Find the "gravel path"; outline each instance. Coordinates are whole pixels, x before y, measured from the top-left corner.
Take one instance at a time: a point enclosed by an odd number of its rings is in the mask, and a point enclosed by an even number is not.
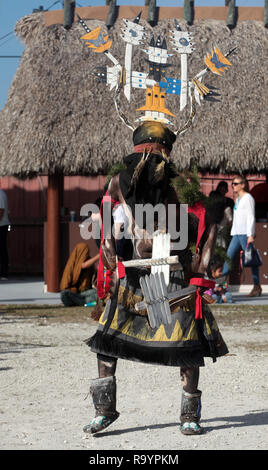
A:
[[[203,391],[202,400],[202,425],[206,431],[200,436],[182,436],[179,430],[181,387],[177,368],[145,365],[128,361],[119,361],[117,372],[119,419],[107,430],[95,436],[84,435],[82,428],[94,414],[90,397],[84,399],[88,392],[90,379],[97,376],[96,357],[82,341],[94,333],[97,325],[93,321],[80,316],[51,318],[45,315],[21,316],[1,308],[0,323],[0,354],[1,396],[0,415],[1,419],[0,436],[0,449],[5,450],[46,449],[65,450],[126,450],[131,449],[186,450],[190,449],[203,450],[267,450],[268,398],[267,386],[268,380],[268,349],[267,345],[268,315],[260,310],[243,315],[243,305],[239,314],[231,309],[228,314],[218,309],[215,315],[223,336],[229,348],[230,354],[212,363],[211,359],[206,359],[206,366],[201,369],[199,388]]]

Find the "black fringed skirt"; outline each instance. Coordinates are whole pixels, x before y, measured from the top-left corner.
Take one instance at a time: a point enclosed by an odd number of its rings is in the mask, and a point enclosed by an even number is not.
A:
[[[203,305],[203,318],[195,321],[195,304],[194,299],[186,303],[172,313],[172,323],[154,329],[150,327],[145,311],[142,316],[135,311],[135,304],[143,299],[139,281],[140,276],[149,272],[135,268],[128,268],[124,279],[120,281],[117,307],[112,321],[108,329],[104,332],[105,325],[108,315],[107,307],[100,317],[98,328],[94,336],[84,341],[90,347],[92,352],[118,358],[151,364],[186,367],[204,366],[204,357],[211,357],[215,362],[217,357],[225,355],[229,351],[222,337],[213,314],[207,305]],[[183,283],[180,270],[170,273],[170,283],[168,289],[170,291],[178,289]]]

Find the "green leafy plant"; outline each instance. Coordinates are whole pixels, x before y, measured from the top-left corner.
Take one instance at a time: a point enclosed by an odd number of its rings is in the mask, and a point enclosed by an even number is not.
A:
[[[107,178],[106,180],[105,187],[109,187],[108,186],[111,180],[114,176],[118,174],[125,169],[126,169],[126,165],[123,163],[119,162],[119,163],[114,164],[109,170],[107,174]]]
[[[179,202],[183,204],[187,204],[191,206],[200,200],[204,202],[206,200],[206,196],[201,192],[200,187],[200,178],[198,174],[198,170],[196,166],[194,166],[189,170],[182,174],[180,174],[172,180],[172,184],[178,196]]]
[[[215,262],[219,262],[223,264],[226,262],[231,269],[232,261],[227,255],[226,250],[226,249],[221,246],[217,245],[216,245],[213,252],[213,257],[210,264],[212,264]]]

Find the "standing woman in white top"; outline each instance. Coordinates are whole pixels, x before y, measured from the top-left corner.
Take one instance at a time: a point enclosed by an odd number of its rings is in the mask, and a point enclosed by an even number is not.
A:
[[[7,239],[8,227],[10,223],[8,215],[8,204],[6,195],[4,191],[0,188],[0,280],[7,280],[8,272],[8,266],[9,258],[8,260]]]
[[[236,199],[233,212],[233,221],[231,231],[232,238],[227,251],[227,255],[232,261],[239,249],[245,250],[248,243],[254,243],[255,229],[255,202],[253,197],[249,194],[248,183],[244,176],[238,175],[233,180],[232,184],[233,190],[236,196]],[[259,278],[259,267],[251,267],[254,286],[249,296],[260,296],[262,291]],[[229,268],[226,262],[223,267],[222,275],[225,276],[229,273]]]

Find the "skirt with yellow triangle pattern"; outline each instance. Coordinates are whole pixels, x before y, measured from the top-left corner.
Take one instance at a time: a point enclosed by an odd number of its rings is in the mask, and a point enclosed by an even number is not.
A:
[[[140,276],[148,273],[143,270],[129,267],[126,271],[126,277],[120,281],[117,307],[112,321],[107,331],[103,332],[108,315],[107,308],[101,315],[98,328],[94,336],[85,341],[92,351],[103,355],[151,364],[186,367],[204,366],[204,358],[210,356],[213,360],[228,353],[227,347],[222,337],[213,314],[207,305],[203,305],[203,319],[195,320],[194,300],[184,304],[172,313],[172,323],[168,325],[162,325],[158,328],[152,329],[149,324],[145,311],[138,315],[135,309],[135,304],[143,299],[139,281]],[[170,283],[168,289],[170,291],[179,289],[183,284],[181,271],[170,272]]]

